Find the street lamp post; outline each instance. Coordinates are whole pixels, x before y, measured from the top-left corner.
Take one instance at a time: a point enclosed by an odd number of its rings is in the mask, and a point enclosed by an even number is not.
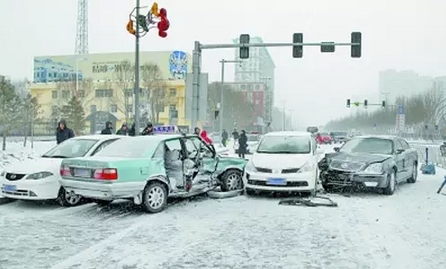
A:
[[[225,76],[224,78],[225,72],[225,64],[228,63],[237,63],[241,64],[243,62],[240,60],[227,60],[223,59],[220,61],[221,65],[221,76],[220,95],[220,104],[219,123],[219,130],[220,134],[222,133],[223,129],[223,124],[224,106],[224,82]]]
[[[76,93],[78,92],[79,88],[79,77],[78,72],[79,74],[79,68],[78,66],[80,61],[83,61],[87,59],[83,57],[79,58],[74,58],[76,59],[75,66],[75,77],[76,81],[75,88]]]

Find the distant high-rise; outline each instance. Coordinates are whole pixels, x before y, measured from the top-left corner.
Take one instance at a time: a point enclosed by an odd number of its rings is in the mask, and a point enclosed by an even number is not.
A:
[[[274,105],[274,92],[275,64],[267,49],[263,47],[257,48],[255,47],[250,49],[249,59],[245,59],[242,64],[235,66],[235,82],[239,83],[243,82],[250,83],[262,83],[266,85],[266,89],[264,95],[264,118],[265,122],[272,122],[272,109]],[[250,43],[264,43],[261,37],[250,37]],[[239,50],[235,49],[235,59],[240,61],[239,54]],[[237,44],[239,43],[239,38],[236,38],[232,41]]]
[[[379,91],[380,99],[386,101],[390,104],[394,104],[397,97],[404,96],[406,97],[422,93],[432,88],[434,80],[432,77],[426,76],[421,76],[415,72],[411,70],[405,70],[399,72],[395,70],[387,70],[379,72]]]

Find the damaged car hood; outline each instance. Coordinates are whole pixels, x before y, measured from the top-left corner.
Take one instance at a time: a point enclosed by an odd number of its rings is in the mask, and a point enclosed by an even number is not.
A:
[[[392,157],[391,155],[374,154],[360,153],[352,153],[340,152],[338,153],[331,153],[326,155],[327,162],[331,168],[339,169],[344,170],[357,170],[361,169],[367,165],[371,163],[382,162]]]

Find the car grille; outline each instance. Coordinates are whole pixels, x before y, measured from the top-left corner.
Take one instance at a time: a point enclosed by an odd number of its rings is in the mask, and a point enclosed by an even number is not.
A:
[[[286,169],[280,170],[282,174],[286,174],[297,173],[299,170],[299,168],[288,168],[290,169]],[[257,171],[260,173],[273,173],[273,171],[272,169],[256,167]]]
[[[330,167],[336,169],[338,169],[344,171],[357,171],[363,168],[365,164],[364,163],[354,162],[349,162],[334,160],[332,160],[331,164],[330,162]]]
[[[345,171],[334,170],[330,170],[326,172],[325,177],[326,178],[328,182],[351,182],[351,178],[353,174]]]
[[[5,178],[10,181],[16,181],[21,179],[27,175],[25,174],[18,174],[10,173],[6,173]]]
[[[274,185],[274,187],[306,187],[308,186],[308,182],[306,181],[289,181],[291,182],[286,182],[286,185]],[[272,186],[267,184],[266,185],[266,181],[254,180],[248,180],[248,184],[252,185],[261,186]]]

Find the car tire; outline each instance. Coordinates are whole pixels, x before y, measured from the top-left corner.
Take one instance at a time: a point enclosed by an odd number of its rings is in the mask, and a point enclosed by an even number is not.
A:
[[[226,191],[231,191],[238,190],[243,188],[243,176],[241,171],[235,169],[232,169],[225,171],[221,178],[221,191],[225,192]]]
[[[387,185],[384,189],[384,194],[389,196],[394,194],[396,187],[397,184],[396,179],[396,173],[393,169],[387,176]]]
[[[158,213],[164,210],[167,206],[168,191],[163,183],[157,182],[151,182],[146,185],[143,194],[143,199],[142,206],[145,211],[149,213]]]
[[[409,183],[413,183],[412,184],[416,182],[417,181],[418,173],[418,166],[416,162],[413,163],[413,168],[411,169],[413,169],[411,177],[406,180],[408,184]]]
[[[94,200],[94,204],[95,203],[100,207],[105,207],[111,204],[114,201],[106,200]]]
[[[59,205],[66,207],[70,207],[79,205],[81,203],[82,199],[82,197],[71,192],[70,193],[66,191],[62,186],[59,190],[58,196],[56,200],[57,201]]]

